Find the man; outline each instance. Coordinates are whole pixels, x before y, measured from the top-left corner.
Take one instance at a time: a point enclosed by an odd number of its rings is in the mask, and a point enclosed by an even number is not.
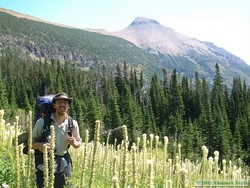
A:
[[[79,134],[79,129],[77,121],[73,120],[67,114],[69,108],[73,100],[73,99],[68,97],[66,93],[59,93],[54,96],[52,102],[54,109],[55,107],[55,112],[51,114],[50,118],[51,122],[51,125],[54,125],[55,135],[55,156],[56,162],[59,168],[55,169],[55,173],[54,188],[63,188],[67,183],[65,178],[70,176],[72,168],[71,159],[68,152],[69,147],[71,144],[74,148],[78,148],[82,144],[82,140]],[[40,118],[35,124],[32,132],[33,140],[32,147],[35,151],[36,169],[37,169],[36,174],[37,188],[44,188],[43,167],[43,162],[42,158],[43,152],[43,146],[45,143],[48,147],[50,146],[49,141],[40,138],[44,137],[44,128],[45,118]],[[70,131],[68,130],[71,125],[72,130]]]

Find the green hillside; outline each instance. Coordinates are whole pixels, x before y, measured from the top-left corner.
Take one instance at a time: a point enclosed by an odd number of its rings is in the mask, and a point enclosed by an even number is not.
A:
[[[21,58],[36,61],[48,61],[55,60],[61,62],[67,62],[75,65],[82,70],[92,70],[100,72],[104,65],[109,72],[114,72],[117,66],[125,62],[129,67],[133,67],[138,72],[142,71],[147,82],[155,74],[161,78],[163,77],[163,68],[169,73],[175,70],[179,75],[184,75],[193,80],[195,76],[194,72],[198,71],[202,78],[206,78],[210,84],[213,82],[214,71],[213,70],[216,63],[221,67],[221,72],[225,83],[230,89],[232,86],[233,78],[237,76],[246,81],[248,86],[250,82],[250,66],[246,64],[239,58],[221,48],[217,47],[211,43],[203,42],[207,47],[209,52],[203,50],[202,53],[196,50],[195,51],[191,45],[187,55],[179,54],[178,55],[164,54],[156,50],[155,53],[149,53],[150,47],[145,51],[128,41],[118,37],[91,32],[85,30],[60,26],[39,21],[34,21],[29,19],[16,17],[0,11],[0,38],[1,36],[0,50],[5,50],[13,52]]]
[[[50,24],[28,20],[29,19],[18,18],[2,12],[0,12],[0,23],[1,49],[15,51],[18,55],[35,59],[48,59],[46,60],[54,59],[68,62],[76,64],[78,67],[96,69],[105,64],[111,70],[113,70],[117,64],[121,64],[125,61],[128,65],[134,67],[139,70],[143,70],[146,75],[151,75],[155,72],[159,72],[160,68],[153,63],[154,59],[148,54],[133,44],[125,40],[120,38],[72,28],[61,27]]]

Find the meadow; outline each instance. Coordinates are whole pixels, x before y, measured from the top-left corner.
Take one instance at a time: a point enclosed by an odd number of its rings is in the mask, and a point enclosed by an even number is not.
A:
[[[94,188],[119,188],[146,188],[184,188],[207,187],[250,187],[250,170],[241,159],[231,160],[220,159],[220,155],[219,151],[214,151],[214,156],[208,156],[208,148],[204,145],[199,147],[202,151],[202,156],[195,161],[182,157],[182,148],[181,143],[176,143],[175,147],[176,153],[175,157],[169,154],[169,138],[166,136],[162,138],[156,135],[150,134],[144,134],[137,138],[136,143],[129,143],[126,125],[122,126],[123,142],[119,143],[109,144],[109,134],[108,133],[105,141],[101,141],[100,137],[101,123],[98,119],[95,123],[95,128],[94,139],[90,140],[89,133],[86,129],[82,145],[79,149],[70,148],[70,152],[73,162],[73,172],[72,177],[69,181],[69,187],[81,188],[85,187]],[[28,156],[23,154],[23,145],[18,145],[17,136],[25,130],[31,132],[32,126],[32,116],[31,111],[27,116],[21,118],[28,120],[23,124],[20,123],[20,117],[16,116],[14,123],[5,122],[4,117],[4,110],[0,110],[0,184],[5,183],[16,188],[35,188],[35,177],[34,152],[31,148],[31,141],[28,142],[29,150]],[[46,164],[45,173],[45,188],[53,187],[53,162],[49,165],[48,161],[53,161],[53,143],[54,138],[53,133],[53,126],[51,126],[51,146],[49,154],[45,156],[44,163]],[[44,147],[45,151],[48,148]]]

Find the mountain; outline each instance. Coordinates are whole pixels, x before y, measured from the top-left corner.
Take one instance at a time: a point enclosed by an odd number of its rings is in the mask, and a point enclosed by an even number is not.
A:
[[[111,71],[115,70],[116,66],[126,62],[128,66],[134,67],[138,71],[142,70],[146,78],[150,78],[154,74],[162,75],[163,68],[171,73],[174,68],[178,73],[193,78],[197,69],[201,77],[205,77],[210,82],[212,82],[215,70],[215,63],[218,63],[224,80],[230,87],[233,77],[238,76],[250,83],[250,67],[244,61],[223,49],[217,47],[211,43],[199,41],[176,32],[172,29],[161,25],[157,21],[141,17],[137,17],[128,27],[121,31],[111,33],[102,29],[98,30],[88,29],[80,29],[56,24],[26,15],[4,9],[0,9],[0,50],[6,50],[15,53],[20,57],[25,59],[47,61],[54,59],[63,62],[68,62],[75,65],[83,70],[99,70],[104,64]]]
[[[232,83],[233,77],[238,76],[249,81],[250,71],[250,66],[238,57],[235,56],[222,48],[220,48],[209,42],[203,42],[179,33],[168,27],[166,27],[154,20],[142,17],[137,17],[128,27],[123,30],[113,33],[114,36],[118,36],[131,42],[156,58],[159,65],[173,71],[175,67],[179,73],[187,75],[190,77],[194,77],[194,71],[197,70],[202,77],[206,77],[212,81],[215,63],[218,63],[223,77],[228,83]]]
[[[49,61],[52,59],[73,64],[83,70],[100,70],[104,64],[106,65],[108,70],[113,71],[117,65],[122,65],[125,61],[128,66],[133,67],[139,71],[142,70],[149,77],[155,72],[159,72],[160,68],[156,63],[152,56],[130,42],[120,38],[108,35],[99,34],[95,32],[90,32],[85,30],[60,26],[34,19],[31,20],[23,15],[19,16],[14,15],[0,10],[0,50],[5,51],[9,51],[16,54],[23,59],[28,59],[34,61],[45,61],[45,60]]]

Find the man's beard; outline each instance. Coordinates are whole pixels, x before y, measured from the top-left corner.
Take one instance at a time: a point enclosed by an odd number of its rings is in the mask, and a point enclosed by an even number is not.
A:
[[[61,116],[64,116],[66,114],[67,110],[65,107],[61,107],[57,110],[57,114]]]

